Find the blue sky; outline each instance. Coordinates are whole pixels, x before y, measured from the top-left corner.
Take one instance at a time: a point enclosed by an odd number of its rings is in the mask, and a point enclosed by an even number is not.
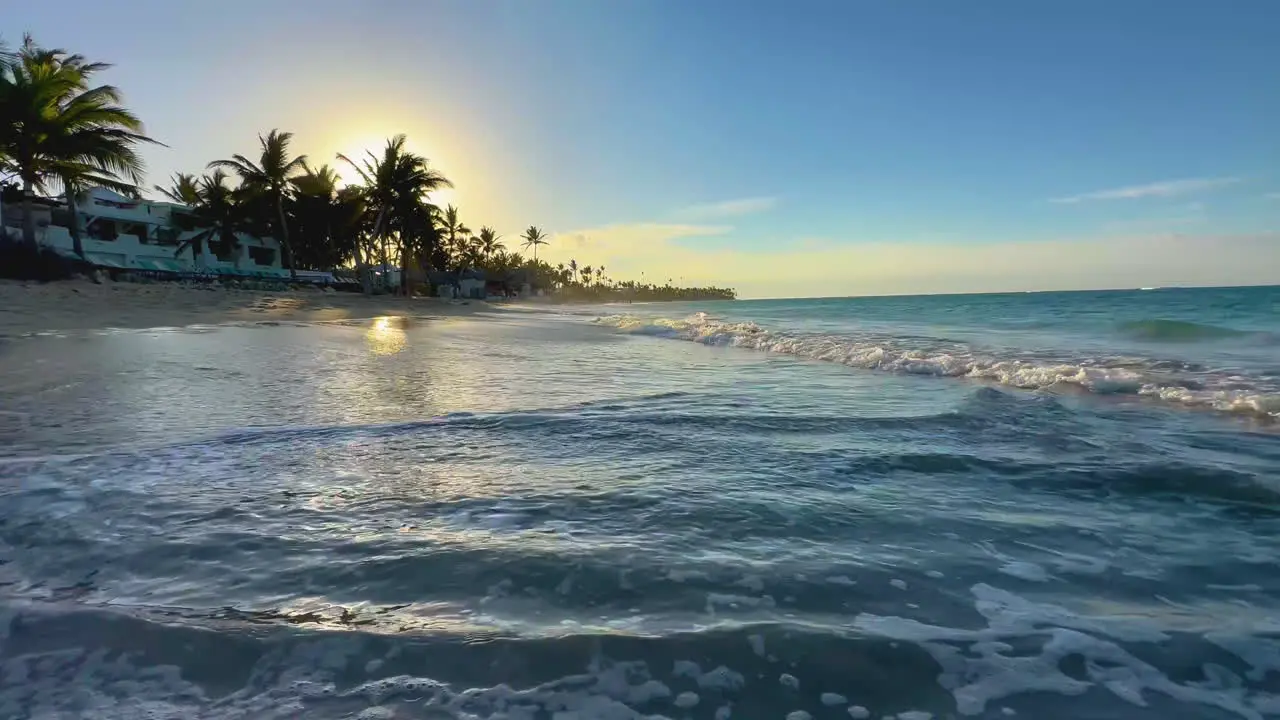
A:
[[[299,149],[321,162],[362,150],[399,131],[454,179],[458,189],[439,200],[457,203],[469,225],[491,224],[511,238],[533,223],[556,235],[547,256],[606,266],[612,276],[733,285],[752,297],[1280,282],[1280,42],[1280,3],[1147,1],[1050,3],[1007,0],[771,2],[748,0],[452,0],[136,2],[121,4],[65,0],[7,7],[0,30],[12,42],[28,29],[41,41],[116,63],[106,79],[121,87],[154,136],[170,146],[147,154],[153,181],[253,147],[256,133],[276,127],[295,131]]]

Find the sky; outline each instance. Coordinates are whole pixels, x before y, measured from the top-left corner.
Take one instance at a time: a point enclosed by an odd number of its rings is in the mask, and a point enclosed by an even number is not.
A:
[[[175,171],[198,172],[209,160],[256,151],[257,135],[275,127],[294,132],[296,148],[317,164],[378,147],[399,132],[457,187],[432,199],[457,205],[468,226],[494,225],[512,250],[526,227],[537,224],[554,238],[539,257],[605,268],[613,278],[733,287],[748,298],[1280,283],[1280,1],[1150,0],[1051,2],[1007,0],[222,0],[218,2],[61,0],[7,4],[0,18],[0,34],[13,45],[28,30],[40,42],[115,64],[100,78],[117,86],[163,147],[146,150],[149,181],[161,185]]]

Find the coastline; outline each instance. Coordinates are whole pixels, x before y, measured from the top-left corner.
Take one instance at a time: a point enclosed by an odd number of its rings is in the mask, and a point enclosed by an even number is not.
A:
[[[125,328],[171,327],[236,322],[273,321],[319,322],[387,316],[462,316],[494,308],[483,301],[450,301],[436,298],[366,297],[360,294],[314,290],[260,291],[163,283],[141,284],[118,282],[93,283],[85,280],[47,282],[0,280],[0,338],[40,333]]]

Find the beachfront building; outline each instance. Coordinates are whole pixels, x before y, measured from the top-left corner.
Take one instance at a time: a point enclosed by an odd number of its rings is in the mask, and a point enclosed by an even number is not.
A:
[[[191,246],[183,247],[184,241],[198,234],[199,230],[181,230],[176,215],[190,209],[180,204],[130,198],[103,188],[93,188],[82,194],[76,206],[85,261],[102,268],[157,273],[221,275],[289,279],[289,272],[282,266],[279,242],[271,238],[260,238],[241,233],[236,251],[226,251],[216,242],[205,242],[197,254]],[[41,199],[34,206],[37,244],[76,260],[70,229],[72,215],[65,202]],[[2,208],[2,228],[10,238],[20,237],[23,225],[22,204],[10,203]]]

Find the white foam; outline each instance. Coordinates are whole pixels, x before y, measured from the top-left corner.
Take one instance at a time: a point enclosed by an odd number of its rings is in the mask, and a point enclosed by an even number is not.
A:
[[[210,699],[200,687],[184,680],[178,667],[137,665],[130,656],[108,651],[61,650],[0,659],[0,717],[92,717],[102,720],[177,720],[196,716],[208,720],[239,720],[246,717],[387,718],[417,715],[424,706],[443,717],[533,720],[538,717],[568,720],[658,720],[659,716],[644,716],[633,707],[672,697],[669,688],[649,676],[645,662],[594,661],[586,672],[518,690],[505,685],[457,690],[431,679],[402,676],[378,678],[339,692],[336,682],[346,667],[369,656],[369,640],[355,636],[294,643],[264,654],[253,668],[244,688]],[[692,707],[696,693],[682,693],[675,703],[678,707]],[[717,677],[737,676],[726,668]]]
[[[870,711],[866,708],[858,705],[848,707],[847,712],[854,720],[867,720],[871,715]]]
[[[1046,570],[1041,566],[1031,562],[1014,560],[1007,563],[1000,567],[998,572],[1030,582],[1046,582],[1051,578]]]
[[[715,713],[714,720],[729,720],[732,714],[732,709],[730,705],[725,705],[718,708]]]
[[[751,647],[754,654],[760,657],[765,657],[766,653],[765,641],[762,635],[758,634],[754,634],[747,637],[747,640]]]
[[[825,692],[820,695],[820,702],[826,706],[834,706],[847,704],[847,698],[841,694],[829,692]]]
[[[803,710],[797,710],[791,712],[786,716],[786,720],[812,720],[812,716],[807,712]]]
[[[909,587],[906,581],[900,579],[894,578],[889,581],[890,585],[900,590],[905,590]]]
[[[752,322],[727,322],[700,313],[684,318],[646,318],[624,315],[597,317],[594,322],[623,332],[785,354],[857,367],[898,373],[977,378],[1017,388],[1041,389],[1064,385],[1076,386],[1101,394],[1122,393],[1142,395],[1175,404],[1280,418],[1280,390],[1270,386],[1265,379],[1252,380],[1224,372],[1196,374],[1196,390],[1170,380],[1158,367],[1127,359],[1107,365],[1108,361],[1083,357],[1054,362],[1036,358],[998,358],[961,345],[938,342],[923,345],[895,337],[866,334],[842,336],[767,330]],[[1254,389],[1240,389],[1241,383],[1257,383]]]
[[[785,673],[780,675],[779,680],[780,684],[792,690],[799,690],[800,684],[798,679],[794,676],[790,674]]]
[[[952,692],[958,712],[964,715],[980,715],[991,702],[1020,693],[1039,692],[1080,695],[1096,687],[1107,690],[1120,699],[1136,705],[1146,705],[1144,693],[1157,692],[1179,701],[1216,707],[1249,720],[1262,720],[1258,708],[1277,701],[1273,695],[1247,690],[1225,670],[1206,670],[1209,682],[1177,684],[1156,668],[1137,658],[1106,636],[1124,641],[1151,643],[1166,641],[1168,636],[1145,623],[1126,619],[1084,617],[1057,606],[1034,602],[980,583],[972,588],[977,610],[988,620],[988,628],[972,630],[931,626],[904,618],[885,618],[863,614],[855,618],[854,626],[866,633],[914,642],[931,655],[942,669],[938,683]],[[1023,646],[1016,652],[1002,637],[1048,637],[1039,654],[1029,654]],[[1083,657],[1087,679],[1072,678],[1061,671],[1061,661],[1074,654]],[[1251,644],[1249,652],[1253,662],[1265,666],[1273,660],[1268,653]]]
[[[743,608],[776,608],[776,602],[773,597],[766,595],[755,597],[721,593],[707,593],[706,612],[714,614],[719,606],[735,610]]]
[[[684,709],[689,709],[694,707],[699,704],[700,699],[697,693],[687,691],[679,694],[674,701],[674,706]]]
[[[897,715],[898,720],[932,720],[933,716],[932,713],[915,710],[908,711],[902,712]]]
[[[697,683],[700,688],[724,691],[736,691],[742,689],[745,685],[745,679],[743,675],[722,665],[697,677]]]
[[[832,576],[826,578],[826,582],[830,584],[844,586],[853,586],[857,584],[855,580],[842,575]]]

